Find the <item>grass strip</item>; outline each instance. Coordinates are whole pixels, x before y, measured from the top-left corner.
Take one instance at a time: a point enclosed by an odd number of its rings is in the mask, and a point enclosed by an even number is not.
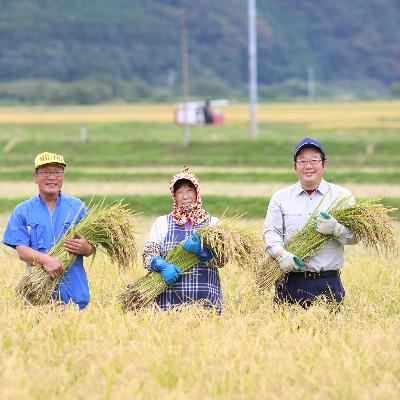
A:
[[[172,174],[160,172],[155,173],[137,172],[127,173],[119,172],[89,172],[76,171],[67,169],[65,175],[69,182],[82,181],[118,182],[141,182],[152,181],[169,182]],[[243,172],[239,173],[221,172],[202,172],[201,175],[202,182],[235,182],[252,183],[285,182],[289,183],[293,182],[294,172],[288,170],[288,172]],[[328,171],[325,174],[325,178],[329,181],[335,183],[351,182],[352,183],[377,183],[396,184],[400,183],[400,170],[382,171],[355,172],[354,170],[342,171]],[[21,171],[0,171],[0,181],[32,181],[32,170],[27,170]]]
[[[231,215],[245,213],[245,218],[257,218],[255,219],[265,218],[267,208],[270,198],[264,197],[234,197],[207,195],[202,195],[203,203],[209,212],[215,215],[222,215],[227,208]],[[105,200],[105,204],[110,204],[123,198],[127,208],[132,211],[136,210],[148,216],[155,216],[167,214],[171,211],[171,197],[168,195],[157,195],[113,196],[108,195]],[[21,198],[12,199],[0,197],[0,213],[6,213],[12,211],[16,205],[27,199]],[[381,203],[387,207],[400,208],[400,198],[395,197],[391,198],[384,198]],[[87,196],[79,196],[82,200],[89,204],[91,197]],[[400,220],[400,211],[396,210],[392,214],[396,219]],[[99,201],[102,196],[94,196],[94,201]],[[362,198],[357,199],[362,201]]]
[[[120,166],[169,165],[240,166],[284,167],[291,164],[294,145],[303,135],[299,133],[286,135],[276,133],[272,136],[259,138],[256,142],[244,138],[243,130],[231,135],[232,127],[225,127],[220,130],[203,130],[201,135],[193,135],[189,148],[183,148],[180,130],[175,127],[173,135],[167,139],[160,135],[160,125],[154,125],[146,129],[142,126],[133,126],[130,134],[121,135],[117,128],[110,125],[106,138],[92,131],[89,142],[85,144],[80,143],[77,135],[69,140],[60,140],[53,133],[54,139],[45,139],[38,134],[36,140],[29,138],[15,142],[11,150],[2,154],[0,166],[12,166],[31,165],[35,154],[45,150],[59,154],[63,154],[68,164],[76,166],[98,166],[105,167]],[[338,135],[333,131],[330,138],[318,133],[317,137],[323,142],[327,152],[330,165],[352,168],[368,166],[381,168],[400,166],[400,156],[397,150],[400,146],[400,141],[396,130],[371,130],[370,136],[355,130],[353,135]],[[0,147],[7,148],[9,140],[0,140]],[[24,127],[24,135],[28,136],[29,127]],[[57,132],[57,125],[52,125],[53,129]],[[22,136],[16,132],[15,137]]]

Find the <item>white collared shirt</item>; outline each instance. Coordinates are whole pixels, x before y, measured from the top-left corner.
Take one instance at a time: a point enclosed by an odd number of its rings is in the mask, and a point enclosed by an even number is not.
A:
[[[300,182],[276,192],[271,198],[264,224],[263,234],[267,252],[273,257],[276,257],[277,252],[283,248],[285,243],[295,231],[300,230],[310,218],[317,207],[319,211],[326,211],[338,199],[342,199],[351,196],[346,203],[348,205],[354,204],[355,200],[350,191],[322,179],[321,183],[314,193],[310,196],[302,187]],[[331,270],[335,270],[343,267],[344,263],[344,244],[357,244],[357,240],[353,232],[346,228],[341,236],[336,239],[329,240],[315,256],[304,258],[306,270],[317,272]]]

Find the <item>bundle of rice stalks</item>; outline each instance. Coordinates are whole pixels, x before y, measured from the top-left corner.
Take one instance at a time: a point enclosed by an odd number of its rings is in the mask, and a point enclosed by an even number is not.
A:
[[[244,267],[255,267],[256,258],[253,256],[253,252],[258,250],[262,241],[259,237],[259,228],[255,226],[245,227],[241,225],[239,221],[242,216],[241,215],[228,218],[223,216],[216,225],[211,226],[207,225],[195,232],[201,237],[202,245],[208,248],[212,251],[214,257],[211,263],[213,267],[221,267],[230,262],[238,264]],[[129,311],[137,310],[153,302],[157,296],[164,292],[168,286],[167,285],[159,272],[152,271],[129,286],[119,297],[119,301],[123,310]],[[169,262],[174,264],[180,268],[184,274],[199,263],[198,258],[194,254],[186,252],[179,243],[170,250],[165,258]]]
[[[240,220],[243,215],[238,215],[228,218],[223,215],[217,224],[212,226],[206,225],[197,232],[202,240],[202,245],[208,248],[213,252],[214,262],[217,267],[221,267],[228,263],[232,263],[247,268],[255,267],[254,253],[262,243],[260,236],[260,231],[258,225],[243,226]]]
[[[359,241],[368,249],[374,248],[378,251],[390,252],[396,248],[396,244],[393,223],[393,218],[389,215],[396,208],[387,208],[379,202],[382,200],[378,198],[362,201],[358,201],[353,205],[346,205],[349,197],[341,199],[336,199],[327,211],[340,223],[347,227],[354,232]],[[318,206],[313,214],[302,229],[293,234],[285,244],[285,249],[303,259],[315,255],[327,241],[333,238],[327,235],[320,234],[311,227],[315,221],[313,217],[317,214]],[[261,290],[267,290],[271,288],[278,279],[282,278],[283,274],[276,260],[267,255],[265,256],[261,266],[258,270],[257,279],[258,285]]]
[[[106,253],[112,262],[116,262],[122,268],[126,268],[136,262],[137,253],[135,241],[130,220],[132,214],[121,201],[116,202],[106,206],[104,197],[96,204],[89,204],[89,213],[76,224],[73,222],[59,242],[49,250],[48,255],[58,258],[64,265],[64,273],[69,269],[78,255],[65,251],[63,246],[66,239],[73,238],[80,235],[87,239],[90,244],[95,247],[95,251],[100,250]],[[26,299],[31,305],[42,305],[48,303],[56,286],[61,281],[63,274],[56,279],[51,278],[41,265],[34,265],[27,270],[16,285],[15,291],[17,295]]]

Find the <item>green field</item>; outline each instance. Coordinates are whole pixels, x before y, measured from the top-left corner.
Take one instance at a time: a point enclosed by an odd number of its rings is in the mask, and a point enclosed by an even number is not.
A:
[[[324,143],[328,157],[327,179],[338,184],[377,185],[377,192],[371,194],[371,189],[365,194],[359,189],[358,197],[390,196],[389,204],[400,205],[398,192],[380,191],[380,184],[390,185],[400,189],[400,103],[377,103],[260,105],[260,121],[257,141],[248,138],[247,110],[241,105],[234,105],[226,109],[227,124],[222,126],[192,127],[190,147],[182,148],[182,128],[166,121],[173,116],[173,106],[112,106],[56,108],[0,108],[0,147],[4,148],[0,162],[0,188],[9,191],[1,182],[27,182],[32,180],[32,161],[37,152],[50,151],[63,154],[68,163],[65,182],[99,182],[109,184],[109,194],[118,196],[118,192],[113,191],[113,185],[125,182],[145,187],[151,182],[160,182],[160,193],[168,196],[168,182],[171,176],[185,165],[191,166],[205,185],[224,183],[224,191],[210,198],[208,206],[214,211],[221,212],[221,202],[236,211],[242,208],[251,216],[260,218],[265,211],[265,200],[271,193],[258,192],[258,199],[236,199],[229,195],[229,182],[250,184],[267,183],[290,184],[295,178],[292,163],[292,152],[295,143],[304,136],[314,136]],[[155,215],[168,208],[168,204],[159,198],[147,199],[143,196],[129,197],[133,207]],[[80,128],[82,123],[86,124],[88,135],[87,143],[80,143]],[[0,207],[4,210],[9,209],[11,195],[7,193],[7,200],[0,195]],[[16,199],[20,199],[19,190],[14,187]]]
[[[179,312],[161,313],[151,309],[135,314],[123,315],[115,297],[134,279],[144,274],[140,259],[134,270],[122,272],[101,255],[93,262],[86,261],[93,301],[84,313],[72,307],[60,308],[45,307],[25,308],[13,295],[13,284],[24,271],[13,250],[3,247],[0,253],[1,325],[0,391],[4,399],[87,399],[155,398],[170,399],[247,399],[280,398],[307,399],[397,399],[400,392],[400,303],[398,254],[380,255],[357,246],[347,247],[343,280],[347,291],[346,304],[340,313],[332,314],[322,303],[307,312],[297,308],[277,310],[272,307],[272,293],[258,294],[252,274],[235,265],[229,265],[220,271],[226,305],[220,318],[193,306]],[[228,214],[245,213],[244,224],[256,223],[261,227],[272,191],[296,181],[292,153],[294,144],[304,136],[317,137],[326,147],[328,158],[327,179],[353,189],[359,199],[385,195],[384,204],[400,208],[400,103],[389,103],[261,105],[258,140],[249,140],[246,106],[237,104],[226,110],[227,125],[191,128],[191,141],[188,149],[182,148],[182,128],[167,122],[173,107],[142,105],[137,111],[126,106],[111,106],[39,109],[0,108],[0,229],[2,233],[13,206],[37,192],[32,180],[32,162],[37,153],[47,150],[63,154],[68,164],[65,176],[66,192],[89,202],[91,195],[107,194],[108,202],[122,197],[137,214],[134,223],[140,252],[155,216],[170,212],[169,178],[187,164],[200,178],[205,208],[218,216],[226,210]],[[88,143],[80,143],[80,123],[88,125]]]
[[[220,215],[226,211],[228,215],[243,214],[248,218],[260,218],[265,215],[269,201],[267,197],[228,197],[221,195],[219,196],[202,196],[203,203],[206,205],[207,210],[215,215]],[[122,198],[129,208],[134,212],[142,213],[151,216],[168,214],[171,210],[171,197],[168,195],[137,195],[133,196],[121,195],[107,195],[106,200],[107,204]],[[16,198],[14,199],[3,199],[0,203],[0,213],[11,212],[14,207],[19,203],[25,200],[24,198]],[[400,209],[400,198],[384,198],[382,202],[389,207],[395,207]],[[89,204],[92,199],[96,201],[100,200],[101,196],[79,196],[82,200]],[[400,211],[395,211],[392,215],[400,220]],[[360,197],[359,200],[364,200]]]
[[[106,172],[99,172],[93,169],[84,170],[73,168],[67,170],[65,176],[70,181],[88,181],[92,180],[104,182],[113,182],[117,181],[126,182],[145,182],[154,180],[167,182],[171,178],[171,173],[162,171],[158,172],[134,171],[136,172],[123,171],[110,169]],[[248,183],[271,182],[285,182],[289,183],[293,182],[294,176],[290,163],[289,163],[287,172],[270,170],[267,172],[236,172],[233,166],[229,172],[201,172],[201,177],[203,181],[212,182],[239,182]],[[400,175],[397,170],[359,171],[333,171],[326,172],[325,178],[331,182],[336,183],[352,182],[357,183],[377,183],[400,184]],[[32,170],[7,169],[0,172],[0,181],[32,181]],[[63,151],[60,149],[59,154]]]
[[[329,161],[332,167],[341,169],[373,167],[379,170],[389,168],[400,168],[400,139],[396,128],[348,129],[337,134],[335,130],[329,129],[309,130],[306,125],[280,125],[260,124],[258,141],[252,141],[247,136],[248,125],[217,127],[196,127],[191,129],[191,143],[188,149],[182,148],[182,132],[180,128],[171,124],[153,124],[149,126],[139,123],[89,125],[89,142],[85,144],[80,143],[79,125],[46,126],[26,125],[18,127],[6,125],[0,126],[0,145],[3,149],[12,148],[8,151],[3,151],[0,167],[29,167],[35,154],[46,149],[51,152],[62,153],[73,167],[98,167],[166,166],[188,164],[196,166],[242,166],[284,168],[290,166],[293,148],[296,142],[304,136],[314,136],[319,138],[326,147]]]

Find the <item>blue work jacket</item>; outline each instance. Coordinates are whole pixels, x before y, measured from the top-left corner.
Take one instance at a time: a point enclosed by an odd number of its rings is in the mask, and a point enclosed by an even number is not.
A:
[[[60,193],[52,213],[39,195],[17,205],[12,214],[8,222],[3,238],[3,243],[15,249],[19,245],[27,246],[43,253],[48,252],[60,239],[71,224],[79,222],[83,216],[87,213],[87,209],[83,202],[77,198]],[[71,300],[78,305],[80,309],[85,308],[89,302],[90,296],[87,278],[85,270],[83,266],[83,256],[77,256],[76,260],[70,268],[65,273],[53,294],[53,298],[58,299],[67,304]]]

